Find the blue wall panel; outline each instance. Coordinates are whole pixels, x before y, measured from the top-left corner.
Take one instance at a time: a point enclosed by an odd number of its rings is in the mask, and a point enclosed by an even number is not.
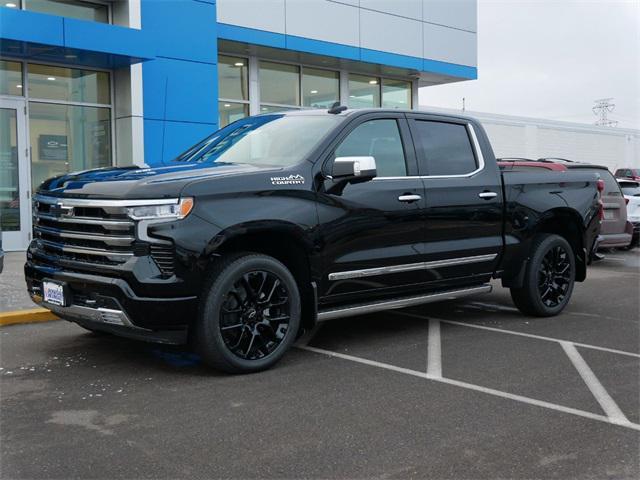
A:
[[[25,11],[9,8],[0,7],[0,38],[3,40],[15,40],[55,46],[64,46],[63,23],[64,18],[55,16]]]
[[[217,114],[215,110],[217,106],[217,64],[212,64],[162,58],[157,59],[143,64],[144,117],[159,120],[183,121],[205,123],[217,123]]]
[[[157,165],[168,162],[176,157],[188,148],[217,130],[217,124],[204,124],[144,119],[145,143],[145,163],[152,165]]]
[[[216,12],[215,3],[207,3],[190,0],[142,0],[142,29],[153,39],[158,55],[163,57],[210,63],[217,63]]]
[[[143,63],[143,97],[145,140],[145,164],[156,165],[171,159],[201,138],[217,129],[218,116],[217,107],[217,30],[215,1],[206,2],[193,0],[171,0],[159,2],[155,0],[142,0],[142,28],[156,47],[156,60]]]

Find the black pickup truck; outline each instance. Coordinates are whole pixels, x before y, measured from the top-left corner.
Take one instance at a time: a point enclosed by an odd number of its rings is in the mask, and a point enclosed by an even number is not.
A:
[[[249,372],[268,368],[281,358],[299,334],[319,321],[490,292],[490,279],[499,277],[524,315],[555,316],[568,304],[575,281],[585,281],[589,253],[599,232],[600,201],[594,173],[500,171],[483,127],[475,120],[466,117],[397,110],[349,110],[337,106],[329,111],[303,111],[261,115],[240,120],[214,133],[165,166],[154,168],[126,167],[78,172],[46,180],[34,197],[34,238],[28,250],[25,268],[28,291],[35,302],[88,329],[170,344],[191,342],[207,364],[229,372]]]

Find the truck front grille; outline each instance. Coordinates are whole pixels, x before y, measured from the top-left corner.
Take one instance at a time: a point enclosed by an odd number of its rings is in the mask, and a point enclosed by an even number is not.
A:
[[[128,216],[128,205],[126,201],[112,201],[58,198],[38,195],[34,199],[34,226],[33,230],[36,247],[32,253],[48,263],[80,267],[84,264],[106,268],[123,264],[134,256],[150,254],[164,277],[173,275],[174,253],[173,244],[146,242],[139,240],[137,233],[137,222]]]

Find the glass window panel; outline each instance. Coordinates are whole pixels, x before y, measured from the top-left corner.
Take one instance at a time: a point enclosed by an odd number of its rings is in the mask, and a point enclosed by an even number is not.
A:
[[[0,108],[0,231],[20,231],[19,185],[17,131],[17,117],[15,109]]]
[[[376,161],[377,173],[379,177],[392,176],[407,176],[404,151],[397,123],[395,119],[380,119],[365,122],[354,129],[342,142],[335,152],[335,157],[352,156],[373,156]]]
[[[376,77],[371,77],[349,74],[349,99],[348,103],[350,108],[373,108],[380,107],[380,80]]]
[[[17,62],[0,60],[0,94],[13,95],[23,95],[22,66],[20,62]]]
[[[415,121],[414,125],[417,138],[420,168],[423,173],[426,167],[427,175],[456,175],[469,173],[478,168],[470,141],[466,126],[458,124],[428,121]]]
[[[338,72],[307,68],[303,68],[302,84],[303,100],[303,105],[308,107],[323,108],[330,108],[334,103],[339,101],[339,76]]]
[[[299,78],[299,67],[295,66],[268,62],[260,62],[259,83],[260,81],[260,98],[261,102],[288,105],[300,105]]]
[[[83,102],[103,104],[110,104],[109,73],[103,72],[33,64],[28,64],[29,94],[31,98],[37,98],[78,102]]]
[[[407,109],[411,108],[411,83],[406,81],[383,79],[382,88],[382,106],[385,108],[398,108]]]
[[[32,157],[31,169],[32,173],[32,184],[35,189],[43,181],[53,176],[80,170],[102,167],[111,165],[111,129],[110,108],[48,104],[30,102],[29,128]]]
[[[231,57],[220,55],[218,61],[219,98],[235,100],[248,100],[248,71],[247,60],[243,58]]]
[[[105,23],[109,23],[109,17],[107,5],[96,4],[74,0],[25,0],[25,9],[36,12],[67,17],[78,19]]]
[[[237,120],[247,117],[249,113],[249,105],[245,104],[228,102],[219,102],[219,128],[222,128],[231,123]]]
[[[265,105],[261,105],[260,108],[260,113],[271,113],[287,111],[299,110],[299,108],[287,107],[275,106]]]

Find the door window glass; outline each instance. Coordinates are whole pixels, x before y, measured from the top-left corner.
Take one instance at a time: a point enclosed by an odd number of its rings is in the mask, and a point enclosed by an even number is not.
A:
[[[32,155],[32,185],[35,190],[40,183],[50,177],[75,171],[103,167],[111,165],[111,121],[109,108],[29,102],[29,130]]]
[[[365,122],[354,129],[342,142],[335,152],[335,157],[356,156],[374,156],[376,163],[378,177],[407,176],[405,156],[401,138],[396,119],[379,119]]]
[[[418,120],[414,122],[421,172],[430,176],[441,175],[460,175],[473,172],[478,167],[470,141],[466,125],[429,121]]]
[[[20,219],[18,163],[17,126],[17,116],[16,109],[0,108],[0,232],[13,231],[20,231]]]
[[[22,64],[19,62],[0,60],[0,94],[23,96],[22,68]]]

